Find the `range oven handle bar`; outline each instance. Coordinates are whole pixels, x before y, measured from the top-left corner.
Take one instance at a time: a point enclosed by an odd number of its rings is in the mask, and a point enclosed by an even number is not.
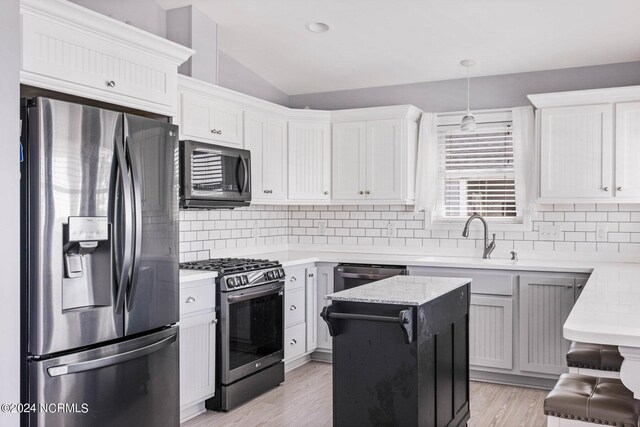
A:
[[[409,344],[413,342],[413,308],[407,308],[400,311],[397,316],[387,316],[336,312],[334,304],[323,308],[321,316],[328,326],[330,334],[333,338],[341,333],[337,320],[351,320],[368,321],[388,323],[394,323],[400,325],[404,336],[405,343]]]
[[[76,363],[48,367],[47,371],[50,377],[54,377],[97,369],[123,363],[158,351],[176,341],[177,335],[174,334],[161,340],[146,346],[120,354],[105,357]]]
[[[279,284],[268,289],[252,292],[244,292],[237,295],[227,295],[226,298],[229,303],[233,303],[245,301],[256,298],[266,296],[277,293],[282,292],[284,288],[284,284]]]
[[[338,273],[341,278],[358,279],[374,279],[372,280],[384,279],[388,278],[393,277],[392,275],[382,274],[366,274],[348,273],[340,272]]]

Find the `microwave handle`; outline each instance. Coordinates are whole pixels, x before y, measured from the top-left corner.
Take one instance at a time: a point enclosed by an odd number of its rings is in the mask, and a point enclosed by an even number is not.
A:
[[[242,163],[244,171],[244,178],[240,189],[240,193],[243,193],[247,187],[249,174],[248,167],[246,160],[243,156],[239,156],[239,158]]]

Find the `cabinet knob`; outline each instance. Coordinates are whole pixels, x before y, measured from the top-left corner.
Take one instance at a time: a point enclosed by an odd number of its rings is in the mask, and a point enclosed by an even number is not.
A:
[[[291,305],[290,307],[290,311],[293,311],[297,309],[298,308],[294,305]]]
[[[218,323],[218,319],[213,319],[211,322],[211,324],[215,324],[214,325]]]
[[[606,191],[604,192],[609,191],[609,187],[603,187],[603,191]]]
[[[359,194],[362,195],[365,193],[363,191],[359,191]]]
[[[110,80],[106,82],[106,86],[111,88],[115,87],[116,83],[114,82],[116,81]]]
[[[294,345],[297,344],[297,340],[296,339],[292,339],[290,343],[290,345]]]
[[[324,191],[324,195],[328,195],[330,193],[328,191]]]
[[[617,191],[622,191],[622,187],[620,185],[618,188],[617,186]]]
[[[577,286],[576,284],[577,289],[582,289],[583,287],[583,285],[582,284],[578,284]]]
[[[188,303],[192,303],[196,301],[196,299],[194,297],[190,296],[186,299],[186,301],[184,302]]]
[[[313,273],[309,273],[308,277],[309,276],[310,277],[314,277]]]
[[[215,129],[211,129],[210,132],[213,134],[218,135],[222,135],[222,131],[220,130]]]
[[[570,289],[573,288],[573,284],[570,284],[566,285],[566,288]]]
[[[370,193],[371,192],[367,190],[366,192],[365,190],[365,194],[369,195]]]

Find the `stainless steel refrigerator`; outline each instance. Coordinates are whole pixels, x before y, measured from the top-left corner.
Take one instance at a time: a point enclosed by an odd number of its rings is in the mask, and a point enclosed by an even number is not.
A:
[[[22,172],[23,264],[23,399],[33,405],[23,422],[40,426],[174,426],[179,424],[178,306],[178,249],[177,126],[133,115],[40,97],[22,101],[23,141],[25,152]]]

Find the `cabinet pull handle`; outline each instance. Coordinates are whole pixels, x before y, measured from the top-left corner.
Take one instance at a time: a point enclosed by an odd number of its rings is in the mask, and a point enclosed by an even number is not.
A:
[[[290,343],[290,345],[294,345],[297,344],[297,340],[296,339],[292,339]]]
[[[367,190],[366,192],[365,190],[365,194],[369,195],[370,193],[371,192]]]
[[[609,191],[609,187],[608,186],[604,186],[606,187],[603,187],[603,189],[605,192]]]
[[[290,311],[296,310],[298,308],[294,305],[291,305],[290,307]]]
[[[213,134],[218,135],[222,135],[222,130],[212,129],[209,131]]]
[[[184,302],[188,303],[192,303],[196,301],[196,299],[194,297],[190,296],[186,299],[186,301]]]
[[[215,324],[214,325],[218,323],[218,319],[213,319],[211,322],[211,324]]]
[[[573,284],[568,284],[570,285],[566,285],[566,288],[570,289],[573,288]]]
[[[576,287],[578,288],[576,289],[582,289],[583,287],[583,285],[582,284],[578,284]]]
[[[290,279],[291,282],[293,282],[297,281],[297,278],[295,276],[291,276]]]
[[[622,191],[622,187],[620,185],[618,188],[617,186],[617,191]]]
[[[106,82],[106,86],[111,88],[115,87],[116,83],[114,82],[116,81],[110,80]]]

